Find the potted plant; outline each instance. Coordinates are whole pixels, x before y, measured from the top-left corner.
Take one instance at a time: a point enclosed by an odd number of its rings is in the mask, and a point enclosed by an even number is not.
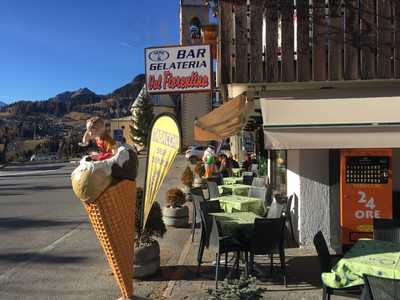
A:
[[[147,223],[144,229],[141,229],[140,224],[140,216],[142,212],[142,204],[144,197],[143,189],[139,187],[137,188],[136,207],[136,236],[135,241],[134,264],[134,278],[143,278],[154,274],[160,269],[160,247],[156,238],[162,238],[167,230],[163,220],[161,208],[158,202],[154,202],[148,218]]]
[[[194,175],[190,167],[188,165],[182,174],[181,181],[184,186],[182,189],[182,190],[185,195],[187,201],[191,201],[190,190],[193,186],[194,179]]]
[[[257,286],[256,277],[246,277],[242,275],[239,280],[229,280],[225,279],[219,286],[216,290],[208,289],[208,300],[223,300],[227,299],[238,300],[253,300],[262,299],[262,293],[266,290]]]
[[[164,222],[167,226],[180,227],[187,227],[188,225],[189,210],[187,206],[185,206],[186,198],[184,193],[180,189],[176,188],[171,188],[173,189],[168,190],[167,194],[166,203],[166,207],[163,208],[163,216]]]

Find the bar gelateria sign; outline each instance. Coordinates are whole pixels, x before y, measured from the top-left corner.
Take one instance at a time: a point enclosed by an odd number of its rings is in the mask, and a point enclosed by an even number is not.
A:
[[[145,48],[146,79],[146,85],[147,89],[150,94],[161,93],[202,92],[206,92],[211,90],[211,66],[210,45],[193,45],[189,46],[173,46]]]

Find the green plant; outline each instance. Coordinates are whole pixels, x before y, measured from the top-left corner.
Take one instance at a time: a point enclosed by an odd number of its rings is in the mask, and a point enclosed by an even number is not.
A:
[[[259,174],[260,176],[264,176],[267,175],[268,170],[267,159],[265,156],[260,156],[259,161]]]
[[[153,105],[145,87],[144,86],[136,99],[132,109],[132,121],[130,127],[131,137],[135,144],[142,146],[146,145],[151,125],[154,118]]]
[[[190,167],[188,166],[187,166],[182,175],[181,180],[182,184],[190,188],[193,185],[194,177],[193,173]]]
[[[144,192],[142,188],[138,186],[136,194],[136,234],[135,241],[137,246],[145,244],[151,244],[155,238],[162,238],[167,230],[162,217],[162,211],[160,206],[158,202],[154,202],[148,218],[147,223],[143,230],[140,225],[142,210],[142,205],[144,197]]]
[[[256,278],[251,276],[246,278],[243,274],[238,280],[229,280],[225,279],[224,281],[220,283],[219,287],[215,290],[211,289],[208,290],[208,300],[255,300],[262,299],[262,294],[265,290],[257,286]]]
[[[167,193],[166,205],[170,207],[179,207],[183,205],[186,201],[185,195],[180,189],[176,188],[171,188],[173,189],[169,189]]]

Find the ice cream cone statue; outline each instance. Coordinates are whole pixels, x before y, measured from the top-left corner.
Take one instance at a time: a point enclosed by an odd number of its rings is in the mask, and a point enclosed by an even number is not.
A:
[[[127,145],[117,146],[115,142],[106,132],[103,119],[97,118],[88,119],[87,130],[84,136],[82,144],[88,144],[90,140],[95,140],[100,152],[84,157],[71,176],[73,189],[76,195],[82,200],[93,228],[106,256],[122,294],[122,299],[130,299],[133,294],[133,270],[136,192],[137,158],[135,151]]]

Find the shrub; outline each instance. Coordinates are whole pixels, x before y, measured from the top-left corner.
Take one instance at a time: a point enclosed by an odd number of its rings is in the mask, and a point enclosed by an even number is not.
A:
[[[179,207],[183,205],[186,201],[185,195],[180,189],[176,188],[171,188],[173,189],[168,190],[167,194],[166,205],[170,207]]]
[[[256,282],[256,278],[251,276],[247,278],[245,276],[241,276],[239,280],[229,280],[225,279],[219,286],[216,290],[211,289],[207,290],[209,295],[208,300],[225,300],[227,299],[232,300],[255,300],[262,299],[262,294],[265,290],[259,287],[258,287]]]
[[[136,194],[136,236],[135,241],[137,246],[144,244],[151,244],[155,238],[162,238],[167,230],[162,217],[162,211],[160,206],[158,202],[154,202],[148,218],[146,226],[144,230],[140,228],[140,222],[142,210],[142,204],[144,197],[144,192],[142,188],[138,186]],[[140,241],[138,238],[140,235]]]
[[[182,184],[190,188],[193,185],[194,177],[193,173],[190,167],[188,166],[187,166],[182,175],[181,180]]]

